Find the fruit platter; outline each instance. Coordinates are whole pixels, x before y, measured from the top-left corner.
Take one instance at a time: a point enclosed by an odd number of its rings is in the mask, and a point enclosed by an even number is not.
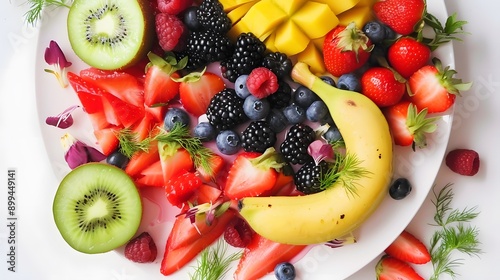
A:
[[[69,4],[46,8],[40,27],[35,68],[37,107],[46,150],[59,184],[51,189],[54,199],[46,203],[52,207],[59,245],[70,248],[68,255],[86,263],[83,275],[110,279],[120,273],[133,278],[167,279],[284,279],[291,266],[297,279],[345,279],[379,256],[412,220],[431,189],[444,156],[453,118],[453,101],[459,90],[466,90],[468,85],[455,77],[452,41],[462,29],[456,18],[447,14],[444,1],[419,1],[417,18],[409,10],[400,17],[412,25],[393,22],[390,0],[309,1],[245,0],[162,1],[76,0]],[[451,79],[445,100],[422,97],[423,90],[441,95],[431,78],[438,72]],[[402,49],[422,57],[419,62],[405,60]],[[378,89],[376,80],[388,79],[387,86]],[[455,24],[455,29],[443,29],[440,23]]]

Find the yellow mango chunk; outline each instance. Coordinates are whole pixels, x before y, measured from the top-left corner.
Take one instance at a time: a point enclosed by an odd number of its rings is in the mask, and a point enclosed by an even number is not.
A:
[[[273,0],[273,3],[284,11],[287,15],[291,15],[297,11],[304,3],[309,2],[306,0]]]
[[[288,20],[283,24],[279,26],[275,33],[275,46],[279,51],[284,53],[290,56],[294,55],[304,50],[308,45],[310,40],[307,35],[303,33],[301,29],[292,21]]]
[[[326,4],[309,1],[296,12],[291,18],[294,22],[309,38],[313,39],[318,38],[323,36],[336,26],[338,25],[339,21],[336,15],[332,11]]]
[[[323,47],[323,45],[325,38],[326,34],[325,36],[322,36],[322,37],[311,40],[318,50],[322,51]]]
[[[361,29],[367,22],[374,19],[373,15],[371,12],[371,7],[369,6],[359,6],[361,7],[356,7],[345,12],[339,15],[338,16],[341,25],[347,25],[352,22],[355,22],[357,28]]]
[[[312,72],[317,75],[320,75],[326,72],[326,69],[323,61],[323,57],[321,52],[315,45],[312,41],[311,41],[304,51],[300,52],[296,57],[298,61],[301,61],[309,65]]]
[[[251,1],[247,3],[245,3],[235,8],[234,9],[227,13],[228,17],[231,21],[233,25],[239,21],[248,11],[257,1]]]
[[[354,7],[361,0],[315,0],[315,2],[318,2],[323,3],[328,5],[333,12],[337,15]]]
[[[260,37],[273,30],[284,21],[288,18],[287,14],[272,2],[272,0],[263,0],[253,5],[243,18],[241,18],[240,22],[243,22],[251,31],[256,37]]]
[[[223,7],[225,12],[229,12],[238,7],[249,2],[258,2],[255,0],[219,0]]]
[[[379,0],[360,0],[358,4],[355,6],[367,6],[372,7],[373,4]]]
[[[263,41],[266,47],[266,49],[272,52],[278,52],[278,50],[275,46],[275,37],[276,37],[275,33],[271,33],[270,36],[269,36]]]
[[[230,39],[234,41],[236,41],[237,37],[242,33],[246,33],[251,32],[248,26],[246,26],[246,24],[240,20],[235,24],[232,27],[228,32],[227,34]]]

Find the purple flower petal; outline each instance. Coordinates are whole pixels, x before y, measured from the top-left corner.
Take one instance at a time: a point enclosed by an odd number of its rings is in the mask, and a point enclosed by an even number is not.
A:
[[[56,116],[50,116],[46,118],[46,124],[54,126],[63,129],[65,129],[69,127],[73,124],[73,118],[71,114],[76,108],[80,107],[76,105],[70,107],[61,113]]]
[[[107,157],[96,149],[74,138],[74,137],[67,133],[61,138],[61,142],[63,147],[66,151],[64,157],[70,168],[73,169],[83,164],[91,162],[98,162],[103,160]]]
[[[331,145],[323,142],[324,141],[318,140],[314,140],[308,147],[308,152],[314,160],[317,166],[321,161],[325,160],[329,160],[333,159],[334,155],[333,149]]]
[[[67,61],[64,54],[59,46],[55,41],[51,40],[49,44],[49,47],[46,48],[44,56],[45,61],[50,65],[57,65],[62,69],[68,67],[72,65],[72,63]]]

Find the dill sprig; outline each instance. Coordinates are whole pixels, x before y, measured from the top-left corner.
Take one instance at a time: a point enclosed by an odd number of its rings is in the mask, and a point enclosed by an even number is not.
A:
[[[195,166],[201,168],[206,172],[211,175],[212,171],[210,163],[213,153],[209,148],[205,147],[200,139],[196,137],[191,136],[188,127],[179,124],[175,124],[173,128],[168,131],[160,129],[160,131],[153,139],[159,142],[172,143],[176,143],[187,151],[190,155],[193,160]]]
[[[438,18],[433,15],[429,13],[425,13],[423,21],[428,26],[432,28],[435,34],[433,38],[424,38],[421,31],[418,35],[422,41],[432,49],[430,50],[436,50],[439,46],[454,40],[459,41],[463,41],[458,35],[469,34],[463,30],[463,26],[467,24],[467,21],[457,20],[457,14],[455,13],[448,17],[444,25],[440,22]]]
[[[45,8],[50,6],[59,7],[63,7],[70,8],[71,6],[72,5],[65,3],[68,1],[64,0],[28,0],[27,2],[30,6],[29,10],[24,14],[26,20],[29,24],[36,25],[37,21],[42,18],[42,12]]]
[[[238,260],[241,256],[241,252],[232,253],[228,255],[227,248],[227,244],[224,240],[219,239],[214,246],[209,247],[202,251],[197,261],[197,265],[193,274],[190,274],[190,280],[218,280],[222,279],[229,270],[230,266],[232,262]]]
[[[431,260],[434,272],[429,280],[438,280],[442,274],[447,274],[453,278],[457,277],[457,273],[453,270],[464,263],[462,258],[453,258],[452,253],[457,251],[470,256],[477,256],[482,253],[479,247],[480,243],[478,239],[479,231],[477,228],[466,224],[478,216],[477,208],[452,209],[451,204],[454,194],[451,188],[452,184],[448,184],[437,193],[433,190],[435,198],[432,202],[437,210],[434,216],[434,226],[441,227],[431,236],[430,248]]]
[[[342,183],[347,193],[351,196],[357,196],[357,190],[359,186],[357,179],[364,177],[369,176],[370,172],[360,165],[361,161],[357,157],[355,154],[350,153],[344,154],[335,151],[335,161],[329,170],[325,175],[321,181],[320,189],[325,189],[329,188],[335,181],[341,180]]]
[[[127,157],[130,158],[137,152],[142,151],[147,152],[149,149],[151,140],[149,137],[142,140],[138,140],[138,135],[129,128],[124,128],[116,133],[117,139],[119,140],[120,152]]]

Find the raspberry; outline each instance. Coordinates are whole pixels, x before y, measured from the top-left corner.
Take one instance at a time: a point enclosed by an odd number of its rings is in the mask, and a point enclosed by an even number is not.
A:
[[[179,43],[184,41],[185,33],[185,27],[182,21],[174,15],[172,15],[165,13],[160,13],[155,16],[156,29],[156,33],[159,41],[159,44],[164,51],[171,51],[178,47]]]
[[[166,13],[172,15],[176,15],[183,11],[187,8],[191,6],[193,4],[193,0],[157,0],[157,6],[158,10],[162,13]]]
[[[225,230],[224,234],[224,238],[227,243],[234,247],[240,248],[244,248],[249,244],[251,240],[253,235],[253,231],[247,223],[242,218],[237,218],[230,223]]]
[[[258,98],[264,98],[272,94],[278,90],[279,86],[277,76],[269,69],[265,67],[258,67],[253,69],[249,75],[247,79],[247,87],[250,93]]]
[[[138,236],[129,241],[125,247],[125,257],[130,260],[134,262],[141,263],[153,262],[156,258],[157,254],[157,249],[154,241],[151,236],[147,232],[143,232]]]
[[[469,176],[473,176],[479,171],[480,161],[478,153],[476,151],[468,149],[456,149],[449,152],[446,157],[446,165],[454,172],[462,175]]]

